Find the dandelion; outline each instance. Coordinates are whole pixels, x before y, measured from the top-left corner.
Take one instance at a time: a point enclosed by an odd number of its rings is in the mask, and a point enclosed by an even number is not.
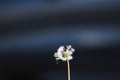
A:
[[[58,52],[54,53],[54,56],[56,59],[57,60],[67,61],[68,73],[68,80],[70,80],[70,65],[69,60],[72,60],[73,59],[72,55],[74,51],[75,53],[74,47],[73,49],[71,45],[67,45],[69,46],[66,46],[66,49],[64,46],[60,46],[57,51]]]

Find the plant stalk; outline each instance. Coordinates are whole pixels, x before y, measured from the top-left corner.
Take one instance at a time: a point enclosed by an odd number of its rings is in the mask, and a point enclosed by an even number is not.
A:
[[[68,74],[68,80],[70,80],[70,64],[68,59],[67,58],[67,62]]]

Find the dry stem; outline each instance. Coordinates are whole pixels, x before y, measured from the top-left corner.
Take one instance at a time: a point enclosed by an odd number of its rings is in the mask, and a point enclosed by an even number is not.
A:
[[[68,59],[67,58],[67,62],[68,74],[68,80],[70,80],[70,64]]]

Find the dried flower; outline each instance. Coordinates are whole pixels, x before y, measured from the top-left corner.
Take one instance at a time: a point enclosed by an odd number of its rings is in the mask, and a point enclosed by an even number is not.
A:
[[[72,55],[75,50],[73,49],[71,45],[67,45],[69,46],[66,46],[66,49],[64,46],[60,46],[57,51],[58,52],[54,53],[54,58],[55,56],[56,60],[63,60],[61,61],[72,60],[73,59]]]

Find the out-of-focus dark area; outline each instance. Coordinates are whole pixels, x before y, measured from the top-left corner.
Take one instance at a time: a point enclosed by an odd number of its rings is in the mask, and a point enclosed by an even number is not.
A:
[[[57,65],[53,55],[57,50],[59,46],[63,45],[65,46],[70,44],[75,48],[75,52],[73,55],[74,59],[70,61],[71,69],[71,80],[120,80],[120,0],[0,0],[0,80],[67,80],[67,66],[66,62],[59,61]]]

